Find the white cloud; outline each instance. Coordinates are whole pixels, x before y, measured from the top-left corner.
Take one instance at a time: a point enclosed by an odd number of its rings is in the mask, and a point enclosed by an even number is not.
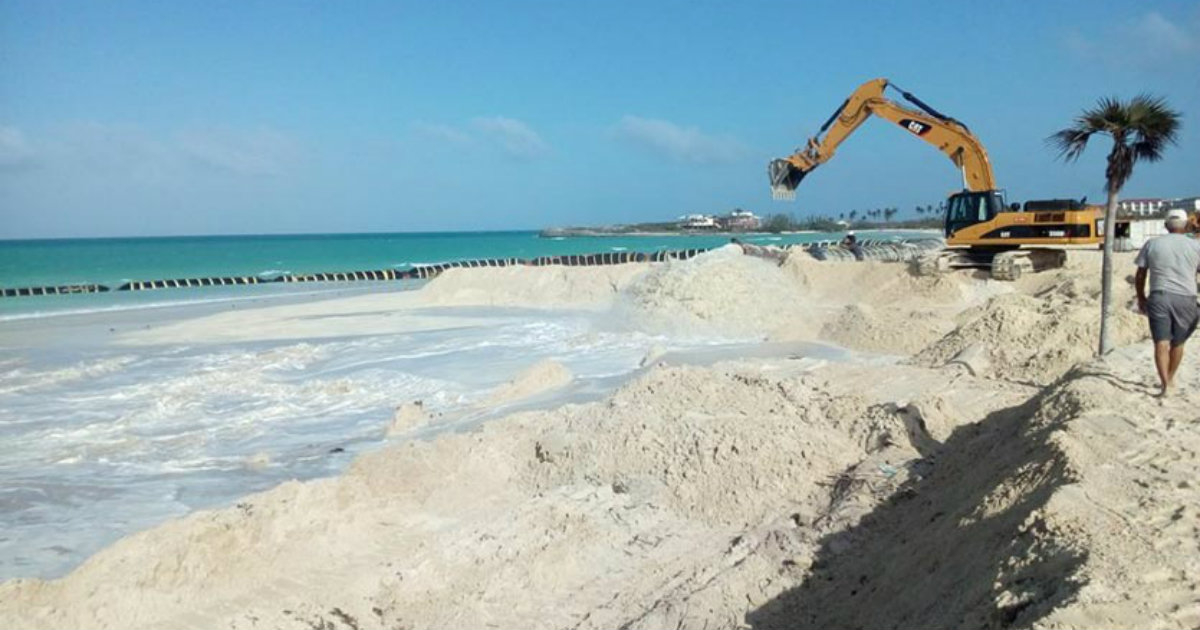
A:
[[[139,126],[90,122],[69,124],[50,130],[39,143],[46,169],[63,169],[75,173],[95,175],[127,175],[142,183],[165,178],[181,162],[178,153],[172,151],[168,141],[154,137]]]
[[[1098,61],[1115,68],[1145,68],[1173,62],[1184,62],[1200,56],[1200,13],[1190,21],[1172,21],[1157,12],[1152,11],[1126,23],[1116,25],[1103,32],[1086,35],[1077,31],[1068,32],[1063,41],[1063,46],[1077,58]]]
[[[189,160],[216,170],[243,176],[277,176],[283,174],[299,154],[296,143],[283,134],[264,128],[247,131],[224,128],[187,129],[177,134],[174,140],[176,147]]]
[[[510,156],[523,160],[528,160],[543,157],[551,152],[551,147],[540,135],[527,124],[519,120],[500,116],[473,118],[461,126],[438,123],[418,122],[412,125],[413,131],[424,138],[442,146],[457,148],[474,145],[490,146]]]
[[[1160,14],[1156,12],[1151,12],[1140,19],[1131,29],[1133,35],[1136,40],[1143,41],[1170,54],[1185,54],[1197,49],[1197,34],[1189,32],[1167,20]]]
[[[680,162],[699,164],[729,162],[739,159],[747,152],[745,146],[733,136],[706,134],[693,127],[682,127],[669,121],[631,116],[626,116],[613,127],[615,137],[632,145],[667,157]]]
[[[470,134],[453,126],[437,123],[417,122],[412,125],[413,130],[417,133],[422,136],[444,144],[453,145],[467,145],[474,141]]]
[[[35,166],[35,153],[21,131],[14,127],[0,126],[0,171],[13,171],[26,169]]]
[[[299,145],[287,135],[271,129],[195,128],[163,133],[153,133],[141,126],[87,122],[69,124],[52,129],[39,138],[27,141],[18,130],[0,127],[0,169],[10,170],[36,162],[38,167],[84,174],[125,175],[140,183],[168,182],[204,174],[213,174],[249,178],[269,178],[285,174],[300,159]]]
[[[471,122],[471,126],[487,139],[507,153],[515,157],[526,159],[530,159],[544,156],[550,152],[550,145],[535,131],[522,121],[499,116],[474,118]]]

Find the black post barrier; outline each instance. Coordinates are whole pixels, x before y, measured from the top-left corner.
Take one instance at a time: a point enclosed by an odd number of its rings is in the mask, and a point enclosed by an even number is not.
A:
[[[686,260],[707,250],[703,248],[671,251],[660,250],[652,253],[634,252],[611,252],[533,257],[529,259],[513,258],[460,260],[428,265],[418,265],[404,271],[389,269],[359,271],[317,272],[298,274],[283,274],[269,278],[250,276],[209,277],[127,281],[113,289],[101,284],[84,284],[53,286],[0,288],[0,297],[15,297],[107,292],[111,290],[127,292],[177,288],[284,283],[419,280],[432,279],[448,269],[459,268],[562,265],[567,266],[596,266],[622,264],[634,262],[663,262],[669,260]]]

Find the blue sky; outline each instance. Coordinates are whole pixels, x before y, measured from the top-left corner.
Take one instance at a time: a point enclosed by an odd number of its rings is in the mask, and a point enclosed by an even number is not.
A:
[[[957,172],[940,154],[882,121],[870,121],[801,186],[796,203],[773,202],[766,184],[765,163],[800,146],[858,84],[881,75],[968,124],[983,139],[1010,199],[1103,195],[1104,140],[1076,164],[1062,164],[1042,141],[1102,95],[1162,94],[1185,115],[1182,135],[1163,163],[1139,166],[1125,196],[1200,195],[1200,2],[742,2],[71,2],[7,0],[0,4],[0,238],[142,235],[508,229],[669,219],[687,212],[724,212],[738,205],[761,213],[834,214],[855,209],[935,203],[960,184]]]

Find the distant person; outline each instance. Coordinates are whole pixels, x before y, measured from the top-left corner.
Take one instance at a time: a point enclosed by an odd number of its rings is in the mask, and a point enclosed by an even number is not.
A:
[[[1173,380],[1183,356],[1185,343],[1194,332],[1200,319],[1200,307],[1197,303],[1197,273],[1200,269],[1200,241],[1186,237],[1188,218],[1184,211],[1176,209],[1168,212],[1165,223],[1168,234],[1151,239],[1142,248],[1135,261],[1138,267],[1135,282],[1139,310],[1147,315],[1155,349],[1155,362],[1161,385],[1161,396],[1170,396],[1174,386]],[[1149,275],[1150,293],[1146,294],[1147,275]]]
[[[854,231],[848,231],[846,235],[843,239],[840,244],[841,247],[850,251],[858,262],[863,260],[863,254],[861,245],[859,245]]]

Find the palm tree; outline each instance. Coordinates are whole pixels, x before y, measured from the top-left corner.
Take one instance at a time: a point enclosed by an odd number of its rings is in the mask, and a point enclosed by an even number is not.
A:
[[[1047,140],[1065,162],[1075,161],[1082,155],[1090,138],[1095,134],[1108,135],[1114,143],[1107,159],[1106,180],[1107,203],[1104,231],[1102,275],[1101,325],[1099,351],[1102,356],[1112,350],[1110,321],[1112,316],[1112,259],[1116,212],[1119,193],[1132,175],[1134,166],[1139,161],[1154,162],[1160,160],[1167,145],[1175,144],[1180,122],[1180,113],[1169,108],[1164,98],[1141,94],[1124,103],[1118,98],[1102,98],[1095,107],[1083,111],[1075,120],[1073,125],[1051,135]]]

